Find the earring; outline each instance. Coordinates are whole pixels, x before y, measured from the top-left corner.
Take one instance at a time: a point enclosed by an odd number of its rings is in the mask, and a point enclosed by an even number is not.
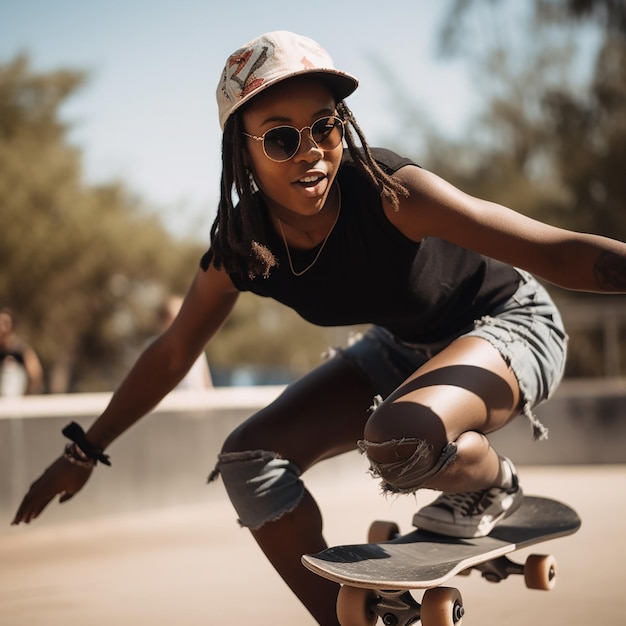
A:
[[[247,171],[249,183],[250,190],[252,193],[256,193],[260,190],[259,189],[253,174],[251,170],[248,169]]]

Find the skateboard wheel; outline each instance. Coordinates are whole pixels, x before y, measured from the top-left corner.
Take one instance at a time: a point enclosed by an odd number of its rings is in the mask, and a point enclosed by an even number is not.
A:
[[[341,626],[375,626],[378,620],[378,615],[374,612],[372,608],[378,597],[373,590],[343,585],[340,589],[337,599],[336,611],[338,620]]]
[[[525,563],[524,570],[524,575],[526,586],[530,589],[545,590],[549,590],[553,589],[556,583],[556,578],[557,568],[556,559],[550,555],[543,555],[533,554],[528,557]]]
[[[458,589],[445,587],[437,587],[426,591],[423,596],[420,613],[420,619],[423,626],[460,626],[464,613],[461,594]]]
[[[397,537],[400,533],[399,526],[394,522],[377,520],[371,524],[368,533],[368,543],[379,543],[387,541]]]

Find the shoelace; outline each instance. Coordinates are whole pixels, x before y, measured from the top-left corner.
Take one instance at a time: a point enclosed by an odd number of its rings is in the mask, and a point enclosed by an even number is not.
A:
[[[486,509],[493,501],[494,495],[490,489],[484,491],[444,494],[441,498],[439,504],[449,506],[453,511],[458,511],[465,515],[480,513]]]

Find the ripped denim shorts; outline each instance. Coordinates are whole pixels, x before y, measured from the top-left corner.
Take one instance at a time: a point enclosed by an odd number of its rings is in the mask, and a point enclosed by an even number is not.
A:
[[[531,410],[551,396],[562,379],[565,363],[568,338],[559,312],[546,290],[527,272],[517,270],[521,277],[518,289],[507,301],[476,321],[469,331],[432,344],[413,344],[401,341],[384,328],[373,326],[348,347],[338,352],[362,370],[373,384],[377,394],[385,398],[418,368],[460,336],[477,336],[489,341],[500,353],[512,370],[519,382],[523,412],[530,421],[535,439],[547,438],[547,431]]]

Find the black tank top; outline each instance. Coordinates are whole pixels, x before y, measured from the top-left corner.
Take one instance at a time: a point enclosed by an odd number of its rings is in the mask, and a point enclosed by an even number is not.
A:
[[[382,326],[403,341],[418,343],[435,342],[460,333],[514,293],[520,279],[514,268],[436,238],[426,238],[418,243],[409,240],[390,223],[384,212],[379,194],[364,177],[346,152],[338,173],[342,197],[342,208],[337,223],[316,263],[304,274],[296,277],[291,272],[283,241],[271,226],[267,210],[263,205],[267,247],[277,256],[278,265],[272,269],[268,278],[251,278],[242,274],[231,274],[232,281],[238,289],[274,299],[293,309],[311,323],[323,326],[337,326],[372,323]],[[377,162],[390,174],[413,162],[387,150],[372,149]],[[319,250],[317,246],[311,250],[290,250],[295,269],[308,267]],[[207,270],[208,260],[205,255],[200,263]]]

